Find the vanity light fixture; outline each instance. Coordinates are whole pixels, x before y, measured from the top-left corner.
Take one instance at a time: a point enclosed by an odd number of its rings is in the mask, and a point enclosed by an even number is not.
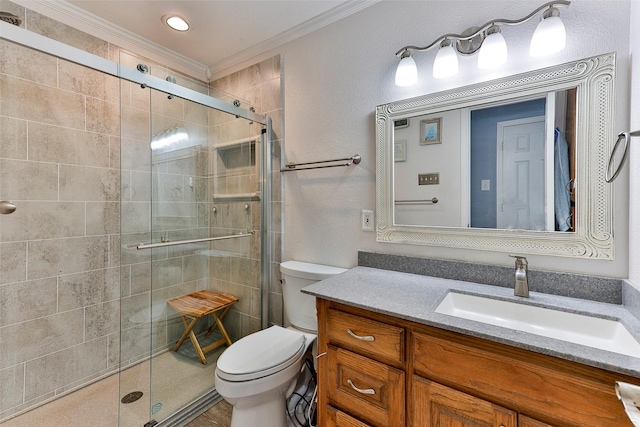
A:
[[[471,55],[479,51],[478,68],[483,69],[496,67],[505,63],[507,59],[507,48],[505,40],[501,33],[500,25],[518,25],[528,21],[540,12],[544,11],[542,18],[533,35],[530,47],[530,55],[534,57],[543,56],[561,51],[566,46],[566,33],[564,25],[559,16],[559,11],[556,6],[569,6],[571,2],[566,0],[557,0],[544,4],[523,18],[515,20],[499,19],[494,19],[479,27],[473,27],[468,29],[461,34],[446,34],[439,37],[430,44],[424,47],[412,46],[405,46],[395,54],[401,59],[396,74],[396,86],[408,86],[417,82],[417,68],[412,56],[412,51],[426,51],[436,46],[440,46],[433,65],[433,78],[445,78],[455,75],[458,70],[458,61],[456,52],[462,55]]]
[[[559,16],[558,8],[551,7],[543,14],[543,18],[537,27],[533,35],[530,46],[530,56],[535,57],[544,56],[561,51],[566,46],[566,31],[563,23]]]
[[[184,32],[188,31],[190,27],[189,23],[183,18],[177,15],[169,14],[171,15],[165,15],[162,17],[162,21],[171,28],[177,31]]]
[[[415,84],[417,81],[417,69],[416,64],[409,50],[405,50],[402,55],[401,59],[396,71],[395,82],[396,86],[409,86]]]
[[[478,69],[487,69],[497,67],[507,62],[507,47],[506,42],[500,31],[500,26],[494,25],[487,30],[487,35],[479,51],[478,62]]]
[[[448,78],[458,73],[458,59],[452,43],[449,39],[446,39],[440,43],[440,48],[436,55],[433,68],[433,78]]]

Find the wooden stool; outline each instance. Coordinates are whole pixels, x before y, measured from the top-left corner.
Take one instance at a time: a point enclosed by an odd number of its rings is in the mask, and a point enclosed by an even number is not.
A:
[[[185,340],[189,336],[202,363],[206,365],[207,361],[204,354],[224,344],[231,345],[232,343],[223,325],[222,320],[232,305],[240,299],[227,293],[203,290],[168,301],[168,304],[176,311],[181,314],[183,322],[186,328],[182,335],[173,348],[173,351],[177,351]],[[208,336],[217,327],[223,335],[221,339],[203,348],[201,348],[193,330],[198,320],[210,314],[214,317],[215,322],[208,330],[206,334]]]

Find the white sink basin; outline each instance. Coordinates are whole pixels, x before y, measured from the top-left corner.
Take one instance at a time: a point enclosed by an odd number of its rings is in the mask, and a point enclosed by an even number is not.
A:
[[[535,334],[635,357],[640,357],[640,345],[622,324],[616,321],[517,303],[478,296],[449,292],[435,310],[438,313],[444,314]]]

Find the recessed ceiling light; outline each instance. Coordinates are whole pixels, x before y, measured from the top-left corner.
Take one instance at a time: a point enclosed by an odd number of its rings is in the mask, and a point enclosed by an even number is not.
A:
[[[165,15],[162,19],[168,26],[175,30],[180,31],[185,31],[189,30],[189,25],[187,21],[183,18],[179,16],[175,15]]]

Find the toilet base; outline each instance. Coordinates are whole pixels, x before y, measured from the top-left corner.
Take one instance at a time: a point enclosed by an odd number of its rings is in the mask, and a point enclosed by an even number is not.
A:
[[[244,400],[233,406],[232,419],[230,427],[252,427],[256,426],[267,427],[287,427],[287,418],[285,410],[286,405],[286,401],[283,390],[278,396],[272,396],[272,398],[265,401],[263,397],[261,398],[262,402],[256,404],[246,401],[251,399]],[[243,404],[247,404],[248,408],[243,408]]]
[[[299,374],[303,357],[298,360],[283,370],[270,376],[242,383],[229,382],[220,378],[216,375],[216,388],[221,396],[233,406],[231,427],[287,427],[286,420],[286,393],[295,382]]]

